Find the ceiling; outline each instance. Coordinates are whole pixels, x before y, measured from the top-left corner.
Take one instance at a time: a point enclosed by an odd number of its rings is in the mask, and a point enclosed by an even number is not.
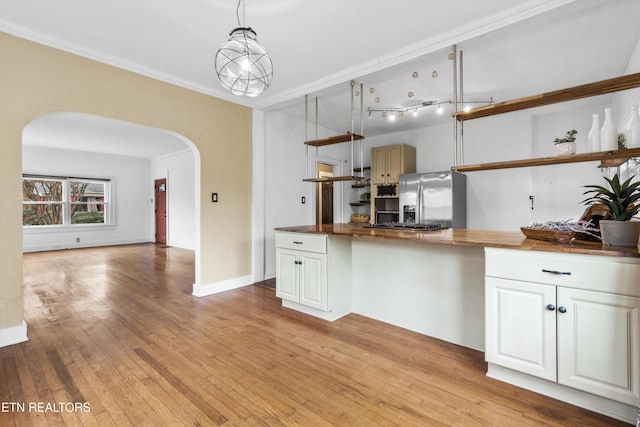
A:
[[[405,0],[391,3],[380,0],[327,0],[314,2],[299,0],[247,0],[240,12],[240,23],[253,28],[273,59],[274,83],[256,99],[232,95],[218,83],[213,64],[215,52],[236,25],[236,0],[145,0],[127,1],[85,0],[0,0],[0,30],[5,32],[251,107],[304,118],[304,95],[309,93],[310,117],[315,120],[314,104],[318,97],[318,124],[340,132],[350,130],[350,81],[356,81],[356,90],[363,88],[364,117],[367,110],[409,108],[426,102],[451,100],[453,91],[453,62],[447,58],[454,44],[462,52],[465,101],[502,101],[622,75],[640,35],[640,0]],[[444,103],[445,111],[438,116],[434,107],[420,109],[417,118],[407,114],[393,122],[381,119],[379,110],[364,120],[364,135],[371,136],[448,122],[452,106]],[[359,130],[360,116],[357,111],[355,131]],[[360,95],[355,98],[356,111],[360,105]]]
[[[189,149],[188,144],[174,134],[168,131],[117,120],[79,113],[59,112],[46,114],[38,117],[31,121],[23,130],[23,143],[27,146],[34,146],[51,149],[60,149],[146,158],[153,158]]]

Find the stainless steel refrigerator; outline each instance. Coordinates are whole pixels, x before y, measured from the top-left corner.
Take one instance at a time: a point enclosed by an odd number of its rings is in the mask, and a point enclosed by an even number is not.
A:
[[[446,227],[457,228],[466,228],[466,176],[460,172],[452,171],[440,172],[401,174],[399,185],[399,222],[404,223],[429,224],[441,224]]]

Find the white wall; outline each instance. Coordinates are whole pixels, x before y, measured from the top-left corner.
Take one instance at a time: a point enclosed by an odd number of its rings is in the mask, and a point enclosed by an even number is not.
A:
[[[150,160],[140,158],[99,154],[66,150],[55,150],[23,146],[23,171],[27,173],[85,177],[111,178],[111,193],[113,206],[114,224],[110,226],[78,225],[72,227],[40,229],[28,228],[23,233],[23,252],[83,247],[136,243],[153,241],[152,206],[150,201],[153,196],[152,188],[149,184],[150,170]]]
[[[265,140],[264,153],[264,210],[265,220],[264,224],[265,236],[265,278],[275,277],[274,228],[295,225],[307,225],[315,223],[315,204],[316,184],[303,181],[308,173],[309,177],[315,177],[316,149],[309,146],[308,165],[305,169],[305,121],[280,113],[267,112],[264,117]],[[350,152],[348,143],[318,148],[318,161],[335,164],[334,175],[349,175]],[[352,211],[348,203],[355,197],[355,192],[351,187],[351,181],[334,183],[334,222],[348,222]],[[318,138],[325,138],[338,133],[318,128]],[[309,139],[315,139],[315,129],[309,129]],[[358,166],[360,161],[357,157],[354,162]],[[305,197],[306,203],[301,203],[301,197]]]
[[[618,117],[619,123],[619,130],[625,131],[629,124],[631,117],[631,105],[640,105],[640,88],[632,89],[616,93],[612,102],[614,118]],[[640,72],[640,39],[639,39],[623,74],[628,74]],[[630,162],[621,171],[621,176],[624,180],[630,176],[634,176],[640,181],[640,161]]]
[[[152,193],[155,179],[167,178],[167,245],[195,250],[195,179],[194,175],[195,167],[193,152],[189,149],[175,153],[151,159],[150,164],[150,177],[149,183]],[[153,221],[151,234],[155,233]]]

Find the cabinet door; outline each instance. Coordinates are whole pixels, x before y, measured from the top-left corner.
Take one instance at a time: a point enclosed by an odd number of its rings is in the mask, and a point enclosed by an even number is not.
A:
[[[299,303],[298,267],[298,251],[294,251],[289,249],[276,248],[276,296],[288,300]]]
[[[394,146],[389,146],[387,154],[387,183],[398,183],[400,174],[403,173],[403,168],[402,145],[396,145]]]
[[[300,252],[300,298],[299,302],[304,305],[326,311],[328,310],[327,289],[326,258],[326,254],[320,254],[304,252]]]
[[[487,277],[485,277],[485,314],[486,318],[485,355],[487,361],[499,365],[552,381],[556,381],[556,333],[555,286]]]
[[[571,387],[635,406],[640,405],[640,382],[639,321],[640,298],[558,287],[558,382]]]
[[[373,184],[384,184],[387,180],[387,147],[376,147],[372,149],[372,159],[371,180]]]

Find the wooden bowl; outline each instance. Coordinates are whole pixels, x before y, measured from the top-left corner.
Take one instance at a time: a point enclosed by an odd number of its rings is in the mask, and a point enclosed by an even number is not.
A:
[[[521,231],[526,237],[531,239],[549,241],[563,243],[568,243],[574,236],[575,232],[571,231],[550,230],[538,229],[526,227],[521,227]]]

